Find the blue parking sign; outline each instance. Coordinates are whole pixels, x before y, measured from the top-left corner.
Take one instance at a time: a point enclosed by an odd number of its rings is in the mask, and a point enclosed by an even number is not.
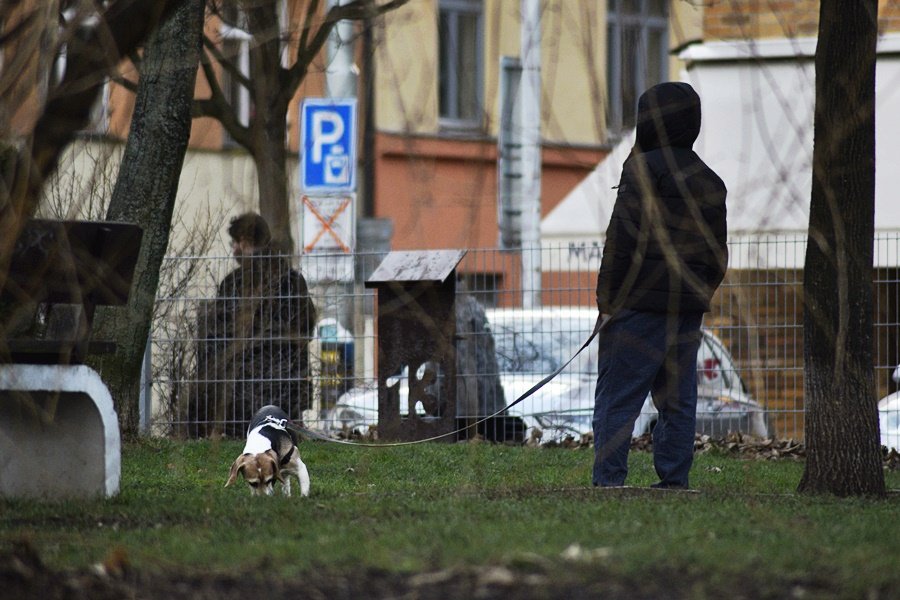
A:
[[[340,99],[306,98],[301,106],[301,184],[303,191],[322,193],[355,191],[355,185],[357,127],[356,122],[356,99]]]

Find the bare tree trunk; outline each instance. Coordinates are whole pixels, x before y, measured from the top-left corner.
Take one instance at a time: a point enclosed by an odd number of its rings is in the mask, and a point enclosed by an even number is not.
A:
[[[875,170],[875,55],[877,35],[877,0],[846,3],[835,0],[822,0],[816,61],[816,89],[813,172],[809,235],[804,275],[805,308],[804,337],[807,464],[798,491],[840,495],[882,495],[885,491],[879,440],[873,369],[873,261]]]
[[[291,50],[287,61],[290,65],[283,65],[282,39],[288,36],[279,28],[278,3],[273,0],[259,0],[255,2],[242,2],[238,4],[247,18],[246,28],[252,39],[249,50],[251,74],[243,74],[235,61],[216,50],[216,43],[208,37],[206,43],[210,57],[203,62],[204,71],[211,88],[210,97],[196,101],[194,117],[206,116],[217,119],[235,140],[251,154],[257,169],[260,213],[270,223],[276,247],[286,252],[293,251],[293,238],[290,225],[290,208],[291,196],[286,169],[286,113],[290,101],[307,75],[314,60],[322,50],[333,28],[340,20],[366,20],[370,23],[379,16],[405,5],[410,0],[390,0],[383,2],[372,0],[350,0],[333,5],[322,15],[323,3],[318,1],[302,3],[305,7],[295,15],[291,35],[297,34],[297,46]],[[247,127],[236,118],[235,107],[219,85],[214,61],[249,90],[254,102],[254,114]]]
[[[93,27],[80,27],[67,43],[67,71],[58,87],[50,91],[47,102],[30,138],[21,149],[3,151],[0,179],[0,284],[4,279],[13,244],[24,223],[34,212],[39,202],[44,181],[56,169],[60,156],[75,134],[88,123],[91,108],[102,88],[105,77],[113,72],[119,60],[140,45],[154,29],[159,21],[171,12],[182,0],[161,0],[157,2],[138,0],[120,0],[107,6],[101,17],[101,24]]]
[[[274,247],[285,254],[294,250],[290,222],[290,194],[286,169],[287,152],[286,147],[286,119],[288,95],[282,93],[282,54],[278,3],[272,0],[244,4],[250,30],[254,35],[255,45],[250,48],[250,60],[254,76],[250,92],[256,109],[250,125],[250,134],[253,146],[252,152],[257,169],[260,213],[268,222],[272,231]]]
[[[127,309],[114,313],[110,311],[99,314],[96,326],[101,335],[111,336],[117,343],[117,354],[101,358],[98,366],[114,400],[124,436],[134,436],[138,430],[140,374],[144,352],[150,328],[161,263],[167,248],[178,183],[190,134],[192,101],[200,51],[204,12],[204,0],[187,0],[175,10],[148,41],[142,64],[134,114],[120,170],[107,214],[107,220],[141,224],[144,229],[143,241],[136,271],[137,277]]]
[[[274,247],[283,253],[291,253],[294,249],[290,216],[290,203],[291,199],[286,169],[287,153],[285,140],[286,128],[284,117],[284,109],[271,111],[272,118],[263,118],[255,130],[258,135],[253,153],[258,172],[258,184],[260,213],[270,225],[272,231]]]

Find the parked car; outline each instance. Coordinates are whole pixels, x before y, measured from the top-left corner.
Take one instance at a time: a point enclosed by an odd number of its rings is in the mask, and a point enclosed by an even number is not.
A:
[[[588,308],[549,307],[538,309],[490,309],[486,311],[489,327],[485,334],[493,335],[501,380],[508,405],[574,355],[592,330],[596,317],[596,310]],[[568,436],[578,437],[592,431],[592,424],[599,344],[596,339],[564,371],[531,396],[507,410],[508,416],[518,416],[525,422],[528,437],[536,428],[541,430],[543,441],[560,441]],[[719,436],[736,430],[762,437],[768,433],[764,412],[750,396],[727,350],[711,332],[703,330],[703,341],[698,357],[698,432]],[[327,428],[365,431],[378,420],[377,389],[373,386],[353,388],[339,398],[328,420]],[[636,436],[649,432],[655,424],[658,414],[649,395],[632,432]],[[406,411],[408,395],[405,371],[388,379],[388,385],[399,385],[401,412]]]
[[[597,316],[596,309],[576,307],[533,309],[494,309],[487,312],[496,345],[502,380],[508,403],[511,402],[571,357],[583,343],[593,328]],[[731,432],[740,432],[766,438],[768,431],[764,411],[750,395],[728,351],[717,337],[707,329],[702,329],[703,337],[697,360],[698,380],[697,432],[719,437]],[[544,441],[558,441],[570,435],[576,438],[591,432],[600,339],[595,339],[589,347],[547,386],[509,410],[509,414],[522,416],[529,428],[541,428]],[[633,429],[633,437],[650,432],[658,419],[658,412],[649,394]]]
[[[896,391],[881,399],[878,403],[878,409],[881,444],[889,449],[900,451],[900,391]],[[892,378],[896,383],[900,383],[900,365],[898,365],[892,374]]]
[[[344,430],[355,431],[364,435],[368,433],[369,427],[378,424],[378,394],[375,382],[371,384],[352,388],[339,397],[334,407],[327,416],[323,425],[325,430],[329,432],[336,432]],[[404,367],[400,373],[387,379],[387,387],[399,385],[401,414],[409,414],[406,408],[408,401],[408,368]],[[426,364],[419,367],[417,377],[421,379],[425,374]],[[419,402],[416,407],[417,413],[422,417],[425,413],[424,408]],[[436,386],[435,393],[439,393],[440,386]]]

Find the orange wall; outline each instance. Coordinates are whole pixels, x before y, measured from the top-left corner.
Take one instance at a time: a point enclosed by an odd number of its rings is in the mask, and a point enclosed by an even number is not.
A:
[[[393,249],[481,248],[496,247],[498,241],[496,200],[497,194],[496,164],[497,154],[495,140],[466,141],[432,137],[406,137],[382,133],[376,137],[375,154],[376,173],[375,216],[394,219]],[[548,212],[599,163],[605,153],[598,149],[545,148],[543,152],[542,197],[542,217]]]

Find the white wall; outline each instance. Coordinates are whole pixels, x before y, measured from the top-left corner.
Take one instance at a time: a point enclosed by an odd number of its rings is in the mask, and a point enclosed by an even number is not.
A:
[[[226,230],[230,218],[245,211],[258,210],[258,190],[255,165],[247,153],[242,151],[217,152],[188,149],[180,176],[169,253],[178,250],[181,241],[190,233],[201,229],[212,228],[216,239],[209,253],[218,256],[230,256],[231,249]],[[102,219],[114,186],[124,147],[122,143],[112,141],[81,139],[68,146],[61,160],[58,175],[49,182],[44,191],[43,212],[46,216]],[[297,168],[296,157],[291,157],[287,167],[294,201],[291,206],[292,233],[299,241],[299,195],[296,190]]]
[[[723,177],[729,189],[729,230],[736,233],[806,232],[808,220],[813,146],[814,64],[815,38],[746,42],[713,42],[687,48],[682,54],[689,66],[684,78],[696,88],[703,101],[703,127],[696,149],[706,162]],[[880,39],[876,76],[876,229],[883,231],[900,230],[900,204],[896,197],[900,188],[900,120],[897,116],[900,106],[900,34],[889,34]]]
[[[680,79],[693,84],[703,100],[703,119],[700,137],[694,149],[722,177],[728,187],[729,230],[731,239],[751,239],[755,236],[776,233],[805,234],[808,222],[813,144],[814,66],[815,38],[801,38],[747,42],[709,42],[688,47],[680,56],[688,64]],[[900,34],[887,34],[879,40],[876,80],[876,231],[900,233],[900,116],[900,48]],[[622,155],[631,147],[629,142],[605,159],[619,164],[603,163],[543,219],[541,230],[544,243],[582,246],[599,243],[605,232],[615,195],[611,187],[617,183]]]

